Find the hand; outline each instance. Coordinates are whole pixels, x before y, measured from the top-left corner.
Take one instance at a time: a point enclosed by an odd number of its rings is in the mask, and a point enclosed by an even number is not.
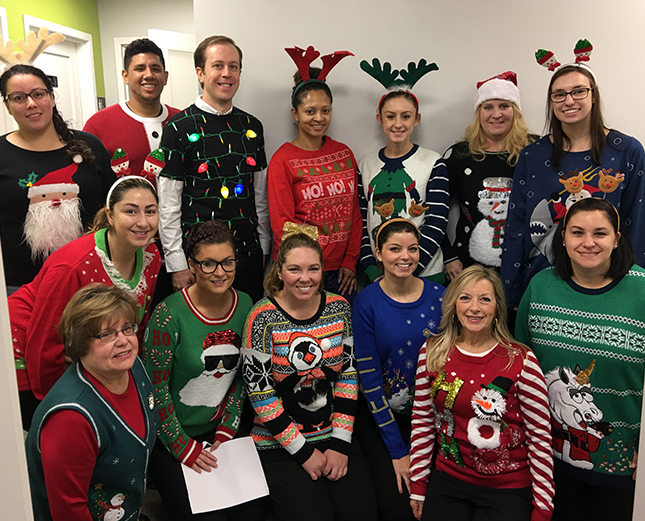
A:
[[[458,259],[448,263],[444,265],[445,276],[448,281],[452,281],[463,269],[463,263]]]
[[[409,454],[399,459],[392,459],[392,462],[394,469],[397,481],[398,490],[400,494],[403,494],[403,484],[404,482],[409,494],[410,490],[410,474],[409,470],[410,464],[410,458]]]
[[[302,465],[305,470],[310,476],[312,480],[316,480],[323,475],[326,463],[326,459],[324,455],[316,448],[313,453],[308,460],[303,463]]]
[[[203,448],[195,463],[190,467],[199,474],[201,474],[202,470],[206,472],[210,472],[212,468],[217,468],[217,458],[211,453],[214,448],[210,447],[209,449]]]
[[[411,507],[413,512],[413,514],[417,520],[420,520],[422,515],[423,507],[424,502],[419,500],[411,499],[410,502]]]
[[[327,449],[324,454],[326,458],[326,464],[322,474],[329,480],[332,481],[337,481],[346,475],[348,466],[348,456],[331,449]]]
[[[634,456],[632,461],[629,467],[635,469],[632,476],[633,480],[636,481],[637,467],[637,465],[638,455],[636,450],[634,450]]]
[[[185,269],[177,272],[173,272],[171,276],[172,278],[172,283],[174,291],[179,291],[185,287],[194,284],[195,280],[194,276],[189,269]]]
[[[356,290],[357,285],[356,278],[356,274],[348,268],[340,268],[338,276],[339,292],[342,296],[346,293],[350,293]]]

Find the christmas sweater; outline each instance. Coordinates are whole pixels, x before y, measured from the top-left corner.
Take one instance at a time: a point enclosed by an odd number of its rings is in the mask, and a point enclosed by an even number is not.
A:
[[[353,310],[355,349],[361,387],[366,396],[371,411],[392,459],[398,459],[409,454],[409,440],[403,440],[392,411],[410,417],[414,398],[414,382],[419,349],[428,338],[437,334],[441,316],[441,305],[444,288],[438,284],[425,280],[422,295],[414,302],[398,302],[386,295],[379,283],[373,283],[360,292],[355,299]]]
[[[532,487],[533,499],[532,521],[548,521],[552,515],[554,488],[552,475],[551,434],[549,428],[549,412],[545,380],[534,354],[530,351],[526,352],[516,345],[513,363],[508,367],[509,358],[505,348],[498,345],[482,356],[468,354],[454,347],[446,360],[443,370],[439,372],[428,372],[426,364],[426,343],[420,350],[416,378],[415,399],[412,418],[411,461],[411,498],[424,502],[435,448],[436,452],[435,468],[471,485],[499,488],[517,488]]]
[[[243,255],[258,252],[260,244],[254,187],[254,174],[266,168],[267,164],[264,147],[263,126],[257,118],[235,107],[228,114],[216,115],[202,110],[193,104],[170,119],[164,128],[161,145],[166,157],[166,163],[159,176],[182,182],[180,226],[184,239],[192,226],[201,222],[216,219],[227,223],[236,236],[238,253]],[[160,191],[160,206],[164,205],[164,192]],[[164,222],[162,219],[161,238],[165,248],[163,228]]]
[[[516,324],[517,338],[534,350],[546,378],[552,422],[554,456],[563,462],[564,471],[576,478],[594,484],[630,488],[634,485],[630,465],[639,440],[645,366],[645,270],[635,264],[624,278],[616,280],[603,288],[593,290],[582,288],[570,280],[563,281],[552,268],[542,271],[532,279],[519,307]]]
[[[72,364],[45,398],[36,411],[26,443],[26,451],[34,518],[40,520],[52,520],[40,449],[43,426],[49,417],[57,412],[71,410],[82,416],[91,427],[98,451],[86,492],[88,510],[93,521],[115,521],[121,519],[137,519],[142,505],[146,488],[146,475],[149,456],[156,440],[157,416],[155,409],[151,383],[140,360],[135,357],[130,383],[136,385],[137,404],[142,410],[145,423],[145,435],[136,432],[112,406],[113,397],[106,397],[101,393],[110,393],[104,388],[98,386],[85,375],[79,363]],[[77,431],[72,431],[66,436],[74,436]]]
[[[272,156],[267,176],[270,218],[274,241],[273,257],[275,261],[282,237],[283,227],[287,221],[315,225],[318,229],[318,240],[323,250],[324,267],[327,272],[345,268],[355,272],[360,247],[361,219],[356,187],[357,180],[356,161],[350,149],[345,145],[325,136],[323,148],[313,151],[304,150],[286,142]]]
[[[130,174],[137,175],[143,170],[145,161],[148,154],[159,147],[163,127],[170,117],[178,113],[179,109],[162,104],[160,114],[155,117],[141,117],[128,108],[126,101],[122,101],[97,112],[86,122],[83,130],[92,134],[99,138],[109,153],[111,158],[120,147],[128,154],[130,163]]]
[[[515,167],[508,164],[506,154],[486,153],[483,160],[479,160],[469,152],[468,142],[459,142],[449,148],[445,153],[442,168],[450,181],[450,197],[459,203],[459,215],[455,231],[455,240],[451,243],[446,235],[442,244],[444,264],[459,259],[465,268],[475,263],[498,268],[501,264],[501,258],[511,181],[514,175]],[[503,178],[495,182],[497,189],[487,186],[490,178]]]
[[[147,321],[161,263],[159,251],[153,243],[136,252],[135,274],[131,280],[123,279],[108,256],[105,241],[106,230],[102,229],[94,234],[86,235],[60,248],[49,257],[34,280],[11,295],[8,300],[14,356],[20,390],[31,390],[40,401],[64,372],[64,349],[58,331],[58,324],[64,309],[76,291],[93,282],[117,286],[131,295],[140,305],[139,314],[142,332]]]
[[[222,442],[232,439],[238,431],[245,395],[240,367],[241,334],[246,316],[252,305],[250,297],[231,288],[233,303],[227,314],[220,319],[211,319],[202,314],[195,306],[188,293],[188,287],[179,292],[174,293],[157,306],[148,324],[143,343],[143,358],[155,389],[155,397],[160,418],[159,438],[172,455],[187,466],[192,466],[201,453],[202,445],[191,438],[216,429],[215,440]]]
[[[560,170],[555,173],[550,162],[552,144],[547,136],[523,149],[517,164],[509,205],[502,256],[501,276],[507,297],[509,308],[516,307],[532,276],[552,263],[551,243],[558,224],[569,207],[577,200],[587,197],[597,197],[607,199],[618,209],[622,226],[629,230],[639,266],[645,263],[645,206],[641,202],[645,197],[645,153],[640,141],[613,130],[608,133],[601,166],[594,165],[588,152],[568,152],[562,157]]]
[[[5,136],[0,137],[0,212],[1,242],[6,284],[13,286],[19,286],[31,282],[42,266],[42,260],[32,260],[30,246],[24,241],[23,228],[30,201],[27,195],[30,187],[51,172],[74,165],[65,148],[42,152],[25,150],[10,143]],[[76,166],[72,179],[79,189],[80,210],[83,228],[90,226],[96,213],[104,204],[107,193],[116,178],[110,167],[110,158],[102,144],[96,137],[84,132],[74,131],[76,137],[86,142],[96,158],[90,162],[83,161]]]
[[[384,153],[385,149],[364,156],[359,163],[359,199],[362,217],[362,235],[360,257],[361,266],[372,282],[381,274],[376,265],[375,248],[375,237],[380,225],[391,218],[400,217],[413,221],[420,230],[420,259],[416,274],[420,276],[430,276],[443,270],[442,256],[440,246],[447,226],[449,205],[448,178],[440,169],[442,162],[439,153],[414,145],[410,152],[400,158],[387,158]]]
[[[243,337],[243,371],[246,388],[255,411],[254,426],[251,433],[257,449],[276,459],[293,458],[301,464],[308,460],[318,443],[328,442],[327,447],[347,455],[350,447],[355,414],[358,385],[353,344],[351,310],[347,301],[338,295],[322,292],[320,307],[314,316],[307,320],[297,320],[281,309],[274,300],[266,298],[257,303],[248,315]]]

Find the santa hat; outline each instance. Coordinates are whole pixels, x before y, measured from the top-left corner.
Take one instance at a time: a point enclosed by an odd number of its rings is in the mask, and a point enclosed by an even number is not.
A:
[[[229,329],[227,330],[209,333],[203,343],[203,349],[204,351],[216,345],[230,345],[239,349],[241,345],[241,338],[237,333]]]
[[[481,104],[488,100],[495,99],[507,100],[515,104],[521,110],[520,93],[517,84],[517,77],[515,72],[508,71],[478,83],[474,109],[477,110]]]
[[[38,195],[42,195],[57,192],[70,192],[78,194],[80,190],[79,186],[71,179],[78,169],[78,163],[73,163],[65,167],[48,173],[31,186],[28,191],[27,197],[31,198]]]

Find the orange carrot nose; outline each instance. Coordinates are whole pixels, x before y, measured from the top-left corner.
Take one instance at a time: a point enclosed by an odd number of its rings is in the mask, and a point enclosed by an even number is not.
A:
[[[495,203],[491,211],[493,211],[501,204],[498,202],[496,203]]]
[[[492,408],[492,404],[490,402],[479,400],[475,400],[476,402],[477,403],[487,410],[491,409]]]

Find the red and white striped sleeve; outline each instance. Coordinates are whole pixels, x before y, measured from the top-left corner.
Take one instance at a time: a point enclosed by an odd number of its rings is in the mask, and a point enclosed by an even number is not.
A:
[[[550,521],[553,511],[553,499],[554,493],[553,470],[552,441],[547,389],[544,377],[536,358],[532,351],[528,351],[525,357],[520,377],[517,383],[519,404],[525,430],[533,495],[533,510],[530,521]]]
[[[420,501],[425,500],[428,481],[430,473],[435,437],[435,415],[430,394],[431,384],[426,367],[426,343],[421,348],[419,355],[416,374],[414,404],[412,414],[411,448],[410,457],[411,493],[410,498]]]

